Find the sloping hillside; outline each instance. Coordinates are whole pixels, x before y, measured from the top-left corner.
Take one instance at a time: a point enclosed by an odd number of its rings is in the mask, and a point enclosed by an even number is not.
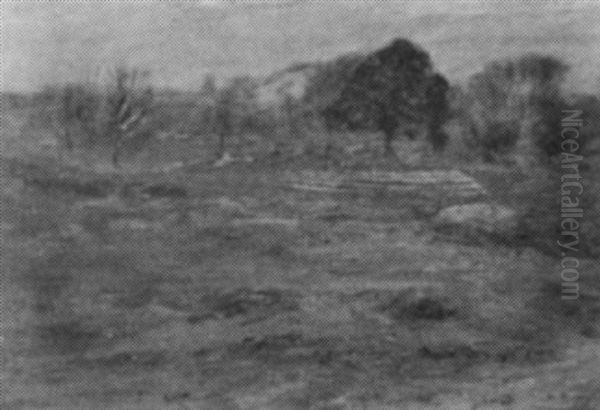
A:
[[[257,95],[259,103],[263,105],[278,104],[282,103],[287,96],[298,99],[304,96],[310,77],[314,74],[317,69],[316,65],[308,64],[301,64],[292,66],[286,69],[276,72],[263,81],[259,89]]]

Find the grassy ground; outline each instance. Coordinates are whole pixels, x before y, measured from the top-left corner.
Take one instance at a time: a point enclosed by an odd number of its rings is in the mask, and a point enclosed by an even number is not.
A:
[[[517,250],[490,244],[467,246],[441,239],[432,229],[426,216],[414,214],[423,198],[374,195],[309,193],[290,189],[285,174],[319,165],[287,163],[235,164],[225,168],[185,167],[167,174],[132,173],[115,176],[14,160],[6,160],[2,193],[3,287],[3,335],[4,339],[3,394],[6,408],[397,408],[558,408],[591,409],[600,406],[597,370],[600,364],[600,293],[596,260],[581,260],[581,298],[573,302],[560,301],[559,261],[529,248]]]

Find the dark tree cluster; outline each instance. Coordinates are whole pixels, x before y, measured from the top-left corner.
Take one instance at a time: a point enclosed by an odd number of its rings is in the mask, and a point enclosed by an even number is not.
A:
[[[318,107],[328,128],[343,125],[351,129],[372,129],[382,132],[384,136],[384,147],[386,154],[393,154],[392,143],[400,128],[410,125],[425,126],[429,140],[435,149],[442,149],[447,139],[442,129],[448,109],[447,96],[449,85],[446,79],[434,70],[429,54],[418,46],[407,40],[399,39],[370,55],[349,57],[344,60],[338,60],[336,66],[340,69],[326,71],[319,74],[327,80],[319,79],[321,93],[326,95],[319,100],[323,103]]]

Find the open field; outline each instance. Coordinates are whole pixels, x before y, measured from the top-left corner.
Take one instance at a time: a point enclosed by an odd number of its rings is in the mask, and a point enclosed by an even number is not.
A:
[[[289,175],[320,168],[316,162],[235,164],[222,168],[185,167],[171,173],[112,175],[14,159],[4,161],[3,214],[3,334],[5,346],[4,398],[7,408],[328,408],[500,408],[539,409],[556,408],[591,409],[600,407],[598,392],[600,292],[597,261],[582,260],[581,300],[561,303],[556,260],[529,247],[496,247],[493,241],[465,245],[432,230],[429,216],[414,214],[426,204],[427,195],[383,192],[315,192],[291,189]]]

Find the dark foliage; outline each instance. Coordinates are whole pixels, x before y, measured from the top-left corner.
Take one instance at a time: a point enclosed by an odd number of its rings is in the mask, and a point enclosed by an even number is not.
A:
[[[392,143],[396,133],[401,125],[427,123],[433,139],[445,140],[440,131],[446,109],[445,97],[448,87],[447,83],[441,75],[434,74],[430,57],[424,50],[407,40],[397,39],[387,46],[364,58],[354,67],[350,64],[343,67],[352,67],[349,77],[346,73],[338,77],[344,78],[339,96],[321,111],[327,124],[341,123],[352,129],[374,129],[384,133],[386,154],[392,153]],[[441,147],[443,143],[436,143],[436,147]]]
[[[426,97],[425,108],[429,118],[427,124],[427,138],[435,151],[442,151],[448,142],[448,135],[444,132],[442,128],[449,114],[449,108],[448,95],[450,88],[448,81],[441,74],[434,74],[429,80],[426,91]]]
[[[542,158],[554,156],[560,152],[560,141],[555,137],[560,135],[560,126],[561,110],[565,108],[566,104],[561,94],[561,85],[568,67],[555,57],[531,54],[514,60],[500,61],[487,65],[484,70],[471,78],[466,98],[462,102],[467,106],[464,111],[467,127],[471,132],[471,145],[480,151],[483,158],[489,161],[510,152],[519,144],[521,154]]]

